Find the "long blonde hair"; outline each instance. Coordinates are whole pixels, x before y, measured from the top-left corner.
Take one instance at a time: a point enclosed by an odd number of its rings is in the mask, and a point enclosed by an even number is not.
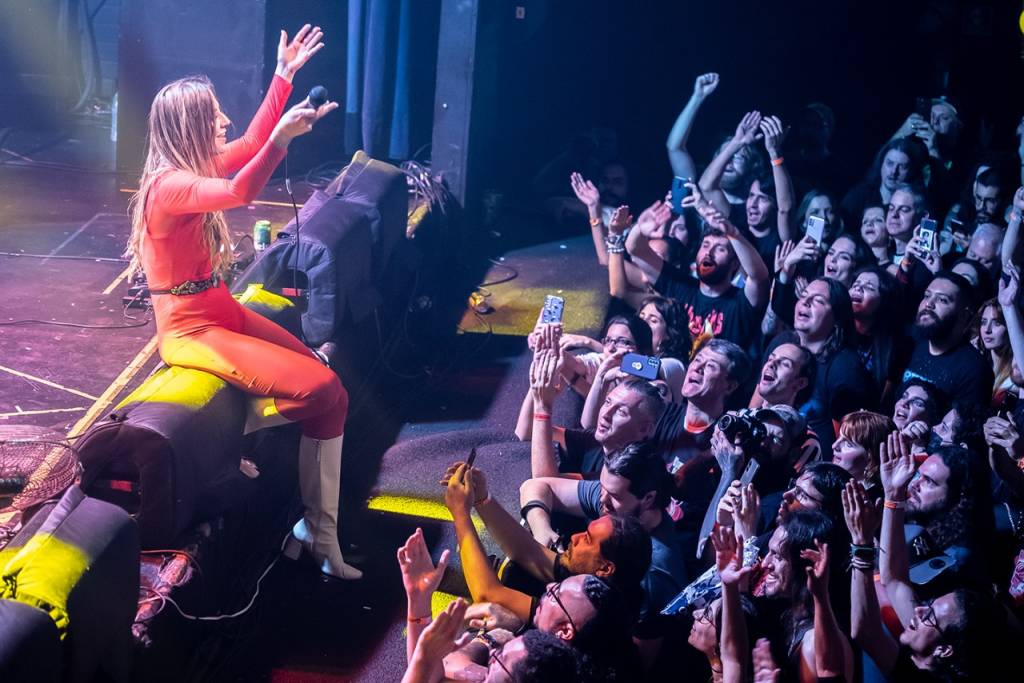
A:
[[[206,177],[217,177],[219,173],[215,133],[215,93],[212,83],[204,76],[191,76],[168,83],[155,96],[149,113],[146,158],[140,181],[140,188],[133,196],[129,204],[132,228],[125,255],[130,258],[132,273],[140,270],[146,219],[146,209],[150,192],[159,176],[168,170],[182,170]],[[222,211],[203,214],[203,243],[209,250],[214,273],[223,275],[231,264],[230,234]]]

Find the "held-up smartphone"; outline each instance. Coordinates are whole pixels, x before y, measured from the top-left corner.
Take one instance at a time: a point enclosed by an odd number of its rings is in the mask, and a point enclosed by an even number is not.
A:
[[[936,250],[936,238],[937,224],[935,220],[927,217],[921,219],[919,233],[922,246],[930,252]]]
[[[656,379],[660,368],[660,359],[656,357],[633,353],[626,353],[621,362],[620,369],[625,373],[648,380]]]
[[[474,463],[477,456],[477,452],[476,447],[472,448],[468,457],[466,461],[466,468],[467,470],[472,467]]]
[[[810,216],[807,220],[807,224],[806,235],[812,238],[819,246],[822,242],[825,229],[825,222],[823,218],[819,216]]]
[[[741,489],[751,483],[756,474],[759,469],[760,465],[756,458],[751,458],[748,462],[742,475],[741,476],[740,481]]]
[[[542,311],[541,322],[546,324],[549,323],[561,323],[563,318],[563,312],[565,301],[563,297],[552,295],[546,295],[544,305]]]
[[[686,185],[688,183],[692,183],[694,179],[677,176],[673,178],[671,190],[671,205],[672,211],[678,215],[683,215],[683,210],[682,202],[690,192]]]
[[[932,104],[930,98],[924,97],[917,97],[915,104],[915,113],[916,113],[925,119],[925,121],[930,121]]]

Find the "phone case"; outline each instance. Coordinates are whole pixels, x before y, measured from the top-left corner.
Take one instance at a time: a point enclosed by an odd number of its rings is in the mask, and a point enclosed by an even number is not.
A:
[[[546,295],[545,302],[542,310],[541,323],[558,323],[562,322],[564,306],[564,298],[553,295]]]
[[[660,359],[656,357],[632,353],[628,353],[623,357],[620,368],[625,373],[648,380],[652,380],[657,377],[660,367]]]

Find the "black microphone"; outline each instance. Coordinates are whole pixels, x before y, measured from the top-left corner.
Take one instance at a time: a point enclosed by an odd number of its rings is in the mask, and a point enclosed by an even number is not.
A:
[[[318,108],[327,102],[328,93],[326,87],[318,85],[311,89],[308,95],[308,101],[313,108]]]

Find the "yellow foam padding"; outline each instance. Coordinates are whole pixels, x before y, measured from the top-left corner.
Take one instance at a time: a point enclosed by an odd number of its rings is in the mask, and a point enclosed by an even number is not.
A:
[[[69,623],[67,611],[67,603],[70,593],[88,567],[88,558],[82,550],[72,544],[48,534],[36,534],[21,548],[10,548],[0,551],[0,598],[15,600],[30,605],[47,612],[57,626],[61,639],[65,639]]]
[[[295,306],[293,302],[287,298],[264,289],[263,283],[253,283],[248,285],[242,293],[234,295],[239,302],[244,305],[251,303],[261,305],[275,311],[279,311],[288,307]]]
[[[388,495],[372,496],[368,502],[368,509],[376,511],[393,513],[407,516],[432,519],[440,521],[452,522],[453,518],[445,505],[439,501],[406,496]],[[485,532],[485,525],[474,512],[471,519],[479,535]]]
[[[115,407],[115,411],[129,404],[144,402],[157,402],[178,404],[194,409],[198,409],[209,402],[217,392],[226,386],[225,382],[216,376],[202,371],[176,366],[171,366],[160,370],[147,380],[124,399]]]
[[[460,331],[467,333],[488,332],[487,323],[495,334],[526,336],[535,326],[546,295],[555,294],[565,299],[563,326],[567,333],[590,329],[600,329],[604,320],[608,298],[607,293],[586,288],[530,287],[513,287],[509,285],[498,285],[486,288],[492,293],[486,302],[495,309],[492,313],[480,316],[470,309],[465,312],[459,326]],[[497,278],[505,272],[496,270],[488,278]]]

